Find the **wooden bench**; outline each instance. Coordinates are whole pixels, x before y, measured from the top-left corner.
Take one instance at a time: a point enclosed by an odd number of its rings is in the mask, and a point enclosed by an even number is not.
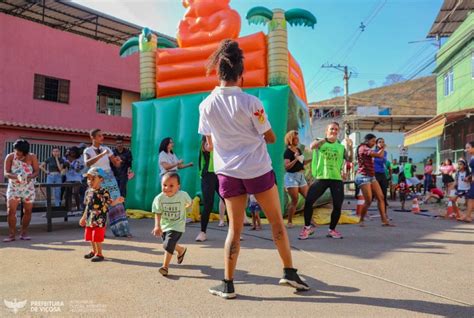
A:
[[[75,188],[78,190],[82,185],[78,183],[49,184],[45,183],[37,183],[35,186],[36,191],[43,189],[45,189],[46,193],[45,201],[36,200],[33,206],[32,213],[45,213],[47,222],[47,231],[52,232],[52,218],[64,218],[64,221],[68,222],[68,214],[71,210],[73,189]],[[54,207],[52,204],[52,189],[57,187],[64,188],[65,192],[64,195],[64,199],[59,207]],[[0,215],[0,222],[7,222],[7,215],[6,198],[3,194],[4,202],[0,203],[0,211],[4,211],[6,214]],[[23,217],[23,201],[20,204],[20,223]],[[0,187],[5,193],[8,184],[2,183]],[[43,204],[46,203],[46,206]]]

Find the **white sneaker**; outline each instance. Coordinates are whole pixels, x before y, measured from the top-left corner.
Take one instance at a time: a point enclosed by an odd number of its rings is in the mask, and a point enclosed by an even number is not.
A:
[[[206,233],[202,232],[200,232],[196,238],[195,240],[198,242],[203,242],[207,240],[207,238]]]
[[[218,225],[218,227],[225,227],[225,222],[224,221],[220,221]]]

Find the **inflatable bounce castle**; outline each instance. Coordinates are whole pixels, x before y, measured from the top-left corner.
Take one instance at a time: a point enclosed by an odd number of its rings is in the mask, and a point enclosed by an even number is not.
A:
[[[179,24],[177,36],[178,47],[168,40],[157,37],[145,28],[140,35],[124,42],[119,54],[124,57],[138,52],[140,56],[140,77],[141,101],[133,103],[133,124],[132,137],[133,169],[136,175],[128,184],[127,208],[150,211],[153,198],[161,191],[158,162],[158,151],[161,140],[166,137],[172,137],[175,142],[174,151],[186,162],[198,162],[201,138],[198,134],[199,104],[218,83],[216,73],[206,76],[206,61],[223,39],[235,39],[244,52],[244,89],[247,93],[260,97],[277,137],[277,143],[268,146],[276,175],[281,197],[283,197],[283,182],[284,172],[283,153],[285,149],[284,136],[288,130],[298,130],[301,142],[308,145],[311,139],[304,81],[300,67],[288,50],[287,26],[302,25],[314,28],[317,19],[308,11],[301,9],[293,9],[286,11],[279,9],[270,10],[263,7],[251,8],[246,17],[249,23],[268,25],[268,35],[261,32],[239,38],[241,22],[239,14],[229,6],[230,0],[184,0],[183,5],[187,10]],[[179,171],[182,178],[181,187],[192,196],[200,192],[200,180],[196,163],[194,167]]]

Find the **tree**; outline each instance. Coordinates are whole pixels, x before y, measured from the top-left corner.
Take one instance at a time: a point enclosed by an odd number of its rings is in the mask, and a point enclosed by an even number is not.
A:
[[[168,39],[154,35],[148,28],[144,28],[139,36],[128,39],[121,47],[119,53],[121,57],[127,57],[139,51],[140,57],[140,96],[142,100],[150,99],[156,97],[156,48],[174,48],[177,46]]]
[[[384,86],[391,85],[392,85],[399,82],[405,81],[405,78],[400,74],[393,73],[386,76],[385,81],[383,84]]]
[[[340,86],[336,86],[331,90],[331,94],[335,97],[340,95],[342,91],[342,88]]]
[[[287,22],[292,26],[297,25],[309,26],[313,28],[317,21],[313,14],[306,10],[302,9],[293,9],[286,11],[279,9],[270,10],[264,7],[254,7],[248,11],[246,18],[250,24],[268,24],[268,83],[270,86],[279,85],[284,85],[288,84],[288,73],[289,65],[287,35]]]

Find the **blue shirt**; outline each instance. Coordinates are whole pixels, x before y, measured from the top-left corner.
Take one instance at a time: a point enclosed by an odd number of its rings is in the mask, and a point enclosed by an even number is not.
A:
[[[387,153],[388,152],[384,151],[384,157],[382,158],[375,157],[374,160],[374,167],[375,173],[384,173],[385,175],[385,168],[387,160]],[[376,148],[375,151],[378,152],[378,148]]]

